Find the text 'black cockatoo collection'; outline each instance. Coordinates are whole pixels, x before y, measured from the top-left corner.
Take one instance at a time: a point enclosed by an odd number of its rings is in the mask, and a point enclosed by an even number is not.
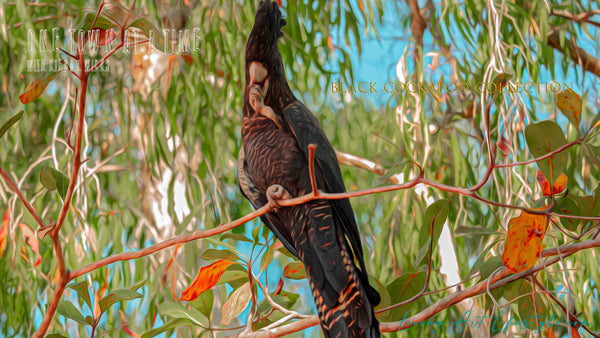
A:
[[[312,191],[309,169],[309,144],[317,145],[314,156],[314,175],[318,190],[333,193],[346,192],[335,152],[319,122],[306,106],[295,97],[288,85],[282,60],[278,48],[278,40],[283,34],[280,29],[286,24],[276,1],[260,1],[254,25],[247,41],[245,61],[245,85],[242,126],[242,143],[238,163],[238,180],[241,191],[256,209],[269,204],[277,210],[262,216],[262,220],[281,241],[287,249],[304,263],[319,316],[322,330],[326,337],[380,337],[379,324],[372,309],[381,301],[378,292],[369,285],[360,236],[351,205],[348,199],[332,200],[315,200],[308,203],[290,207],[278,207],[278,200],[304,195]]]

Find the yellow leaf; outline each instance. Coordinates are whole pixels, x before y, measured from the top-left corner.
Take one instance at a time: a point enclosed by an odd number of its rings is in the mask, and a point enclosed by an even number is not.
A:
[[[234,291],[227,300],[223,306],[222,311],[222,318],[221,323],[224,325],[229,325],[233,319],[238,317],[244,310],[248,305],[250,301],[252,296],[252,292],[250,283],[248,282],[243,285]]]
[[[203,292],[212,288],[218,281],[228,267],[233,263],[226,260],[220,260],[210,265],[201,268],[191,285],[184,290],[180,299],[181,300],[191,301],[197,298]]]
[[[504,265],[513,272],[518,272],[526,270],[534,266],[540,256],[542,248],[542,242],[547,228],[548,218],[544,215],[538,215],[522,212],[520,215],[510,220],[508,233],[502,258]]]

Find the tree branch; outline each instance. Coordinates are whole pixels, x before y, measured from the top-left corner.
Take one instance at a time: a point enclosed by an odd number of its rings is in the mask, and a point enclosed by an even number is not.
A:
[[[568,54],[567,53],[560,43],[560,37],[558,29],[554,29],[547,37],[546,42],[552,47],[558,50],[565,55],[569,56],[573,61],[581,66],[583,70],[590,72],[599,77],[600,77],[600,60],[596,58],[588,53],[582,48],[578,46],[571,40],[567,39],[566,41],[568,49]]]

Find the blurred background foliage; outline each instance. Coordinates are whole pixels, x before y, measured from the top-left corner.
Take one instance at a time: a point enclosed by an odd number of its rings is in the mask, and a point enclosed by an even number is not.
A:
[[[374,0],[282,1],[287,24],[280,46],[291,88],[316,114],[336,149],[376,162],[389,171],[384,177],[349,165],[341,167],[349,191],[388,184],[389,177],[409,179],[417,172],[409,158],[423,165],[427,179],[454,186],[473,187],[488,169],[482,112],[494,95],[472,90],[448,93],[333,93],[331,83],[355,84],[375,78],[393,82],[490,82],[499,74],[512,74],[511,83],[570,83],[583,98],[582,130],[589,130],[598,119],[598,75],[572,61],[574,41],[594,59],[599,57],[599,26],[558,16],[554,11],[577,13],[599,11],[594,1],[417,1],[424,28],[422,40],[411,31],[414,15],[408,2]],[[163,29],[197,30],[200,51],[174,58],[142,48],[138,54],[119,52],[109,59],[109,70],[92,73],[88,89],[83,166],[70,213],[61,232],[67,267],[73,270],[109,255],[140,249],[172,236],[215,227],[251,212],[251,207],[238,191],[235,166],[240,145],[240,124],[243,89],[245,40],[252,25],[257,1],[231,0],[125,1],[121,3]],[[145,280],[139,291],[144,298],[116,303],[102,316],[95,333],[99,336],[125,336],[128,332],[158,334],[162,331],[183,336],[225,336],[242,330],[211,330],[246,325],[248,308],[225,326],[221,308],[231,294],[247,282],[247,263],[235,264],[219,285],[194,302],[176,302],[201,267],[236,252],[249,259],[255,276],[273,292],[291,258],[279,250],[264,258],[274,238],[255,220],[218,239],[201,240],[133,261],[113,264],[80,278],[94,299]],[[63,140],[72,123],[77,80],[66,72],[59,74],[42,97],[24,106],[17,100],[28,84],[42,75],[27,68],[31,59],[68,59],[55,50],[28,49],[28,41],[38,41],[42,29],[60,28],[60,42],[69,45],[63,29],[75,27],[87,10],[95,11],[99,1],[0,2],[0,122],[24,109],[26,115],[0,139],[0,162],[47,222],[57,217],[61,202],[59,193],[47,191],[40,182],[40,172],[46,165],[70,176],[72,154]],[[490,206],[475,200],[425,188],[352,198],[363,236],[370,273],[380,286],[384,307],[409,298],[423,287],[423,272],[405,288],[407,276],[426,270],[423,248],[428,244],[426,210],[431,201],[448,199],[447,220],[461,278],[468,286],[501,267],[500,254],[508,221],[516,211]],[[42,263],[34,267],[33,250],[25,241],[20,222],[35,230],[36,224],[4,180],[0,183],[0,212],[9,214],[8,229],[0,263],[0,329],[3,336],[30,336],[39,324],[53,291],[56,264],[49,239],[38,242]],[[525,126],[548,118],[558,122],[570,142],[578,137],[578,131],[557,111],[553,92],[526,93],[513,91],[501,94],[492,106],[491,141],[506,144],[506,155],[497,150],[497,161],[507,163],[531,159],[524,137]],[[571,291],[558,297],[581,312],[592,330],[600,331],[598,288],[600,282],[597,251],[583,251],[536,276],[550,290]],[[535,180],[535,165],[498,169],[479,194],[494,201],[531,207],[542,194]],[[598,137],[594,133],[585,146],[571,147],[566,168],[569,194],[592,195],[598,186],[600,158]],[[502,316],[526,319],[532,312],[531,297],[518,297],[531,291],[531,283],[513,282],[489,295],[472,299],[477,308],[499,312],[498,303],[508,308]],[[280,304],[302,314],[316,313],[306,280],[285,277]],[[412,315],[448,294],[443,290],[381,315],[381,321],[401,320],[407,310]],[[90,336],[91,327],[66,318],[57,314],[49,331],[65,336]],[[436,248],[429,290],[441,290],[450,285],[440,270],[441,260]],[[565,315],[549,298],[537,295],[538,312],[566,321]],[[94,314],[69,287],[63,298],[85,317]],[[562,232],[552,227],[544,242],[549,248],[572,241]],[[454,306],[433,318],[444,323],[460,321],[464,311]],[[572,235],[589,234],[598,223],[582,222],[565,230]],[[432,326],[419,326],[389,337],[431,335]],[[453,336],[463,333],[463,325],[442,325],[436,336]],[[379,74],[364,73],[360,67],[377,57]],[[277,311],[254,325],[255,329],[283,317]],[[259,314],[271,309],[258,291]],[[400,47],[396,56],[383,53],[389,46]],[[554,326],[557,336],[567,334],[563,326]],[[314,328],[301,334],[310,336],[318,333]],[[176,33],[171,45],[182,43]],[[200,311],[193,321],[184,317]],[[270,267],[260,275],[261,265]]]

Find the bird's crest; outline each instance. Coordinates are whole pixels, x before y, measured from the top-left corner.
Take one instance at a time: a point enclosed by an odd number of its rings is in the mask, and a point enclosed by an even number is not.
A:
[[[278,38],[282,36],[281,28],[286,25],[285,19],[283,19],[277,1],[260,1],[256,15],[254,25],[250,34],[246,48],[246,58],[247,62],[257,61],[262,62],[271,62],[274,54],[278,54],[277,43]]]

